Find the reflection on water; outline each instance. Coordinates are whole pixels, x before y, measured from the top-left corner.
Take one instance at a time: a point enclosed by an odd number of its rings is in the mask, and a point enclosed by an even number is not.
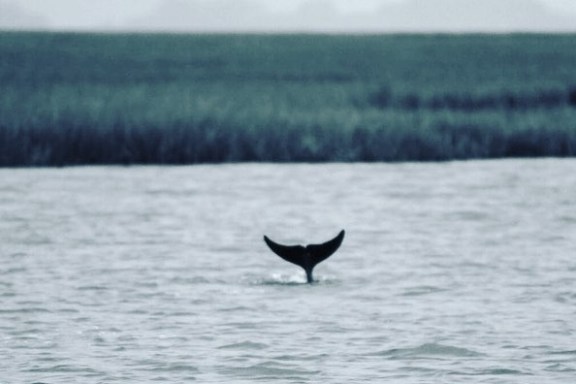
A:
[[[572,340],[575,332],[576,298],[573,292],[576,281],[576,177],[574,160],[543,159],[423,164],[239,165],[180,167],[27,169],[0,169],[0,331],[0,371],[5,382],[180,382],[185,381],[250,383],[259,380],[288,383],[371,382],[386,379],[404,383],[465,381],[472,375],[475,382],[566,382],[576,374],[576,357]],[[306,285],[303,271],[272,254],[262,241],[263,233],[286,244],[323,242],[343,227],[348,233],[340,250],[314,270],[319,283]]]

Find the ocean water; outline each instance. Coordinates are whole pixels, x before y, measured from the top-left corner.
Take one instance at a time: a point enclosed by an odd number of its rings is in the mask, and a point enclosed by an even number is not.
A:
[[[294,165],[251,164],[180,167],[86,167],[54,169],[1,169],[0,177],[0,383],[263,383],[569,383],[576,379],[576,160],[543,159],[434,163]],[[261,239],[264,234],[283,244],[316,243],[331,239],[341,228],[347,231],[341,250],[315,268],[316,284],[306,284],[303,271],[272,254]]]

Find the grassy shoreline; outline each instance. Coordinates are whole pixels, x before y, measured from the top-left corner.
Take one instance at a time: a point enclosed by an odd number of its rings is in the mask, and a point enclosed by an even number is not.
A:
[[[366,36],[308,35],[125,35],[53,33],[0,33],[0,166],[50,166],[116,164],[186,164],[232,162],[429,161],[513,157],[572,157],[576,152],[576,35],[378,35]]]

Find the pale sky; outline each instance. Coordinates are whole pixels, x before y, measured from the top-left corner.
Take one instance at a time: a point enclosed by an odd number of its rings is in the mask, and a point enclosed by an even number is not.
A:
[[[170,3],[170,1],[180,1],[184,3],[197,4],[202,0],[0,0],[0,5],[5,4],[11,5],[43,17],[52,27],[68,29],[86,29],[104,27],[118,27],[123,28],[127,23],[153,15],[160,5]],[[293,11],[304,4],[316,4],[320,7],[328,2],[332,3],[337,10],[344,14],[375,11],[387,4],[401,4],[407,0],[248,0],[251,2],[260,4],[270,11],[275,12]],[[553,14],[573,20],[576,29],[576,0],[533,0],[543,5]],[[223,0],[203,0],[208,2],[217,2]],[[502,3],[514,0],[498,0]],[[469,0],[459,0],[464,3]]]

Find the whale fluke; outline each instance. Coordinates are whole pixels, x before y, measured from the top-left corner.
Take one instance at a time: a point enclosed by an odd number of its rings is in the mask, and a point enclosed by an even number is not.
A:
[[[312,271],[317,264],[323,261],[333,254],[340,246],[344,238],[345,232],[343,229],[336,237],[322,244],[313,244],[305,246],[297,245],[290,246],[279,244],[271,240],[266,236],[264,236],[264,240],[270,249],[277,255],[289,262],[297,265],[303,268],[306,273],[308,283],[312,283],[313,281]]]

